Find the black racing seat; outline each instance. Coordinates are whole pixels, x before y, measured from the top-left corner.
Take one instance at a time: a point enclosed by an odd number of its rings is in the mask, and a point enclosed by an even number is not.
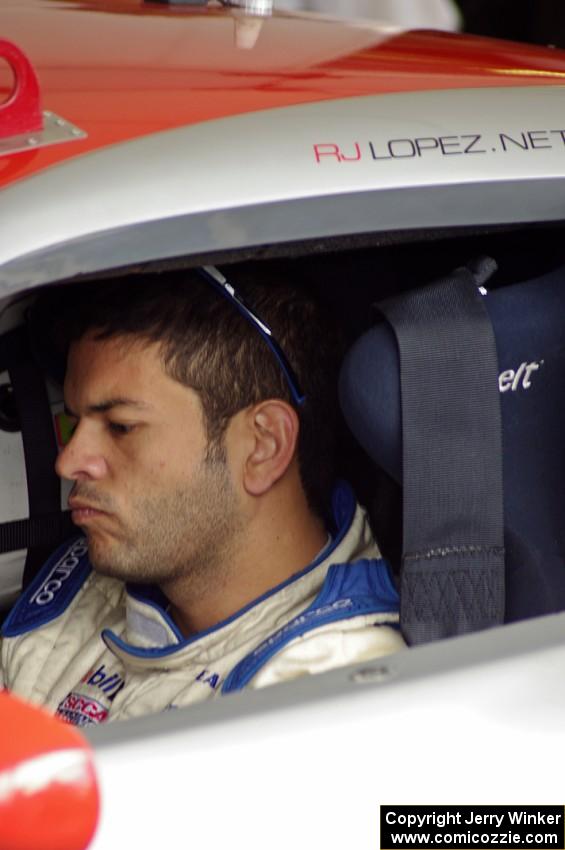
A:
[[[483,300],[494,331],[498,361],[498,378],[502,432],[502,458],[505,564],[505,621],[511,621],[565,609],[565,268],[539,278],[489,291]],[[345,417],[354,435],[372,459],[403,486],[401,391],[399,350],[395,333],[384,317],[357,341],[346,358],[340,380],[340,400]],[[464,443],[464,428],[472,428],[473,422],[462,423]],[[449,492],[441,496],[449,501]]]

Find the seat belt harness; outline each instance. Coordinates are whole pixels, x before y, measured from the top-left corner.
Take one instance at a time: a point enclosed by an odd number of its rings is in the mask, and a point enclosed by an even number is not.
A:
[[[32,354],[27,329],[23,327],[7,332],[0,340],[0,371],[8,371],[22,433],[26,472],[30,518],[0,524],[0,554],[28,548],[24,573],[24,584],[30,580],[51,552],[72,529],[68,512],[61,513],[60,483],[53,469],[58,452],[44,377]]]
[[[486,628],[504,621],[504,551],[501,412],[498,388],[498,364],[494,334],[479,288],[496,266],[488,258],[473,271],[464,267],[423,289],[414,290],[378,305],[393,328],[399,348],[402,414],[403,512],[403,544],[400,618],[402,631],[408,643],[414,645]]]

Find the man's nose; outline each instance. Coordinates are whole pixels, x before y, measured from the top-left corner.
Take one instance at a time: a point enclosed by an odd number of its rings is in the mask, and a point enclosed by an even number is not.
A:
[[[92,436],[88,434],[88,430],[80,424],[75,430],[70,440],[60,452],[55,464],[55,470],[60,477],[70,480],[79,480],[84,479],[97,480],[105,476],[107,469],[107,462],[101,450]]]

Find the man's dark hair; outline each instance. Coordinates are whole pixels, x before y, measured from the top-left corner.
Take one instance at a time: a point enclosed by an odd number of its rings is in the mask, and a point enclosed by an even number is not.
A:
[[[201,401],[211,456],[222,447],[223,435],[231,418],[240,410],[269,398],[280,398],[293,405],[299,416],[298,460],[302,483],[311,509],[319,516],[327,517],[335,469],[335,450],[337,423],[337,373],[341,352],[338,332],[328,310],[303,287],[293,286],[282,275],[262,267],[225,267],[223,271],[256,314],[269,325],[294,370],[306,401],[296,406],[279,363],[256,328],[240,314],[236,307],[195,271],[179,271],[78,284],[47,295],[39,310],[43,319],[56,313],[57,341],[66,351],[71,342],[90,332],[99,340],[121,335],[137,336],[161,345],[164,365],[168,375],[198,392]]]

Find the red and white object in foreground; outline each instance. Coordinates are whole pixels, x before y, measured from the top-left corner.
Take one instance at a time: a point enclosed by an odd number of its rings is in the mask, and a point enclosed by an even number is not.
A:
[[[99,809],[99,795],[90,747],[78,731],[48,714],[43,710],[27,704],[5,692],[0,692],[0,726],[2,730],[2,745],[0,749],[0,850],[82,850],[89,845],[97,825]]]

